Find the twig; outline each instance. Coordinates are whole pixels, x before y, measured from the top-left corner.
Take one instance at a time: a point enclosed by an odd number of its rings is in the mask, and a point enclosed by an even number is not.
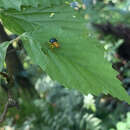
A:
[[[6,114],[8,110],[8,106],[9,104],[8,101],[5,105],[4,110],[0,118],[0,123],[1,123],[5,120]]]
[[[12,94],[10,89],[7,89],[8,94],[7,92],[8,96],[8,100],[6,104],[5,105],[4,110],[0,117],[0,123],[2,123],[4,121],[9,108],[16,107],[18,107],[18,105],[17,101],[12,98]],[[7,82],[8,82],[8,86],[11,86],[13,84],[13,80],[10,76],[9,78],[9,75],[3,72],[0,72],[0,76],[1,75],[6,78]],[[12,80],[12,81],[11,82],[11,80]]]
[[[4,110],[1,116],[0,117],[0,123],[2,123],[4,121],[9,108],[15,107],[19,107],[18,106],[17,102],[13,99],[8,99],[7,103],[5,105]]]

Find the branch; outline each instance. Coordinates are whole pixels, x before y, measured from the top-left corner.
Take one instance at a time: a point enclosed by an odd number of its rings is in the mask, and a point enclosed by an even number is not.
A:
[[[7,114],[9,108],[16,107],[18,107],[18,102],[12,98],[13,96],[11,90],[9,89],[12,84],[13,86],[13,82],[14,82],[11,76],[10,78],[9,75],[3,72],[0,72],[0,76],[1,75],[6,78],[6,79],[8,83],[7,85],[8,85],[7,89],[8,99],[7,103],[5,105],[4,110],[0,117],[0,123],[2,123],[4,121]]]
[[[18,103],[13,99],[12,98],[8,98],[8,100],[6,104],[5,105],[4,110],[0,117],[0,123],[2,123],[4,121],[7,114],[9,108],[16,107],[18,107]]]
[[[9,105],[8,101],[5,105],[4,111],[3,112],[0,118],[0,123],[1,123],[5,120],[6,114],[8,110],[8,105]]]

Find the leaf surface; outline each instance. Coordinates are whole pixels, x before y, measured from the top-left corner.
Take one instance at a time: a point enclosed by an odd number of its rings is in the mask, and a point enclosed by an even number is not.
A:
[[[47,60],[46,61],[46,67],[42,67],[42,69],[46,71],[51,77],[53,80],[57,80],[58,81],[63,85],[70,88],[75,88],[85,94],[90,93],[97,95],[103,92],[107,94],[108,93],[112,95],[113,96],[125,101],[129,102],[129,97],[120,83],[116,78],[117,73],[112,69],[111,64],[109,64],[103,57],[104,53],[103,49],[96,40],[91,38],[87,37],[87,33],[85,36],[84,34],[85,32],[80,33],[82,32],[73,33],[69,30],[64,29],[60,29],[55,32],[55,36],[53,31],[46,33],[44,33],[48,30],[46,28],[46,31],[42,30],[37,31],[26,35],[26,40],[24,40],[24,45],[30,44],[30,39],[36,43],[41,49],[40,49],[45,56]],[[48,41],[51,37],[56,37],[58,41],[60,47],[58,48],[50,48]],[[28,49],[28,54],[30,54],[30,57],[33,57],[33,51],[29,51],[32,49]],[[40,60],[37,61],[39,62],[35,62],[40,65]],[[44,39],[42,38],[42,34],[44,34]],[[39,57],[39,59],[43,59],[43,57]]]

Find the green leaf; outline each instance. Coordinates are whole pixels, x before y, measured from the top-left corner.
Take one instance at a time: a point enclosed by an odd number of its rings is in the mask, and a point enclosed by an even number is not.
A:
[[[24,32],[28,32],[39,29],[42,25],[42,28],[44,28],[51,25],[56,26],[63,26],[61,27],[67,26],[71,27],[72,23],[73,24],[76,26],[74,27],[79,26],[80,23],[85,22],[85,21],[82,16],[82,14],[78,11],[73,11],[75,10],[67,6],[54,6],[56,7],[46,8],[29,8],[25,10],[20,12],[15,10],[8,10],[3,12],[2,11],[0,16],[4,24],[8,29],[14,33],[21,34]]]
[[[7,47],[9,46],[9,42],[2,42],[4,43],[0,44],[0,72],[2,69],[4,64],[6,53]]]
[[[29,55],[32,59],[34,63],[38,64],[41,68],[49,74],[53,80],[57,80],[58,81],[65,86],[71,88],[75,88],[86,94],[91,93],[97,95],[101,93],[108,93],[115,97],[119,98],[120,100],[124,100],[130,103],[130,98],[122,86],[121,88],[120,82],[116,78],[117,73],[112,69],[111,65],[103,57],[104,53],[104,49],[100,45],[94,38],[94,37],[90,35],[89,30],[87,30],[86,22],[82,16],[82,12],[76,11],[69,7],[65,6],[54,6],[50,8],[29,8],[22,11],[8,10],[1,13],[1,17],[4,24],[7,28],[15,33],[19,33],[20,34],[24,32],[31,32],[26,34],[24,37],[23,35],[24,45]],[[51,49],[48,42],[53,37],[57,39],[59,43],[60,48]]]
[[[53,31],[49,32],[49,28],[44,30],[38,31],[32,33],[26,34],[26,40],[24,40],[24,44],[27,49],[28,53],[33,60],[42,67],[43,70],[47,72],[51,77],[53,80],[57,80],[58,81],[63,85],[70,88],[75,88],[85,94],[90,93],[97,95],[103,92],[111,94],[113,96],[125,101],[129,102],[129,97],[128,95],[120,84],[120,83],[116,78],[117,73],[113,70],[110,64],[104,59],[103,54],[104,54],[103,49],[96,40],[92,39],[92,37],[89,38],[85,32],[77,32],[70,29],[59,29],[56,27],[51,27]],[[51,49],[48,42],[50,38],[55,37],[56,37],[59,43],[60,47],[61,48],[55,48]],[[34,48],[38,51],[45,55],[44,57],[39,55],[39,59],[39,60],[36,59],[34,55],[35,55],[31,48],[31,46],[29,50],[30,43],[33,47],[34,46],[36,45],[40,47]],[[45,68],[40,65],[41,60],[40,59],[44,59],[45,57],[47,61],[45,61],[47,64]],[[34,45],[33,43],[29,41],[34,41],[35,43]],[[81,25],[80,28],[82,27]],[[56,29],[57,31],[54,30]],[[43,36],[44,33],[44,38]]]
[[[59,6],[60,5],[66,2],[67,1],[68,2],[73,0],[36,0],[38,1],[34,0],[0,0],[0,8],[8,9],[12,9],[21,10],[23,6],[24,8],[28,6],[29,7],[40,7],[38,6],[47,7],[51,7],[55,5]]]

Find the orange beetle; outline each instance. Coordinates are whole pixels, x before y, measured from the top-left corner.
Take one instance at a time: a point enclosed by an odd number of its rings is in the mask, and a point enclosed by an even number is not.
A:
[[[53,39],[49,40],[49,43],[52,43],[50,44],[51,48],[55,48],[53,47],[58,48],[59,48],[59,43],[58,43],[56,38],[51,38]]]

